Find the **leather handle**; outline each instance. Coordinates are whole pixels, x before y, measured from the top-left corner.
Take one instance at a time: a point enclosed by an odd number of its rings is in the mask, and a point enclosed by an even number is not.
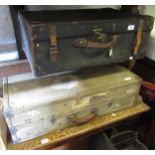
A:
[[[112,40],[108,42],[94,42],[89,40],[85,38],[78,39],[74,41],[74,46],[78,48],[109,48],[113,46],[116,42],[118,37],[119,36],[115,35],[112,37]]]
[[[84,124],[90,121],[96,117],[96,114],[94,113],[92,113],[84,117],[80,118],[76,117],[78,116],[74,116],[71,118],[69,118],[73,125],[79,125]]]

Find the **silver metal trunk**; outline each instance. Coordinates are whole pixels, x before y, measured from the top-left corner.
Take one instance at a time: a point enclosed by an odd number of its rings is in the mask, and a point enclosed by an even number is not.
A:
[[[9,77],[4,80],[4,114],[12,136],[14,143],[16,143],[30,139],[44,134],[52,131],[75,125],[86,123],[92,119],[99,116],[104,115],[115,112],[122,109],[133,106],[138,95],[141,81],[141,79],[126,69],[120,66],[110,66],[95,70],[90,72],[89,70],[76,73],[68,74],[57,76],[50,76],[42,78],[34,79],[32,74],[26,74]]]

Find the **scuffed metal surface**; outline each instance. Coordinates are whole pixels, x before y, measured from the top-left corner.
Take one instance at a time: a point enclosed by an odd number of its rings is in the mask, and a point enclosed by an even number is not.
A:
[[[134,105],[137,94],[139,90],[141,79],[124,68],[120,66],[113,66],[109,67],[105,67],[101,70],[97,69],[93,72],[89,70],[81,72],[52,77],[50,76],[42,78],[36,78],[32,77],[32,74],[23,74],[18,76],[14,76],[4,79],[4,114],[12,136],[14,143],[18,143],[29,139],[34,138],[40,135],[74,125],[75,124],[80,124],[85,123],[96,116],[100,116],[105,115],[109,113],[113,113],[117,111]],[[93,82],[95,81],[101,81],[99,82]]]

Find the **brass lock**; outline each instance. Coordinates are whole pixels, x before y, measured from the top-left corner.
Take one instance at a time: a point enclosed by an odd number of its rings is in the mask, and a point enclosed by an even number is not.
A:
[[[94,29],[92,30],[94,34],[96,37],[96,39],[97,41],[106,42],[106,40],[107,34],[103,33],[103,29],[97,28],[99,29]]]

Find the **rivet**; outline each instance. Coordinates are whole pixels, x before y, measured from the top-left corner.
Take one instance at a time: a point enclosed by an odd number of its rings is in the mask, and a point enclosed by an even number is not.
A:
[[[133,56],[131,56],[130,55],[129,60],[133,60]]]
[[[38,42],[36,45],[36,47],[39,47],[40,46]]]
[[[113,50],[111,48],[109,52],[109,57],[113,55]]]

